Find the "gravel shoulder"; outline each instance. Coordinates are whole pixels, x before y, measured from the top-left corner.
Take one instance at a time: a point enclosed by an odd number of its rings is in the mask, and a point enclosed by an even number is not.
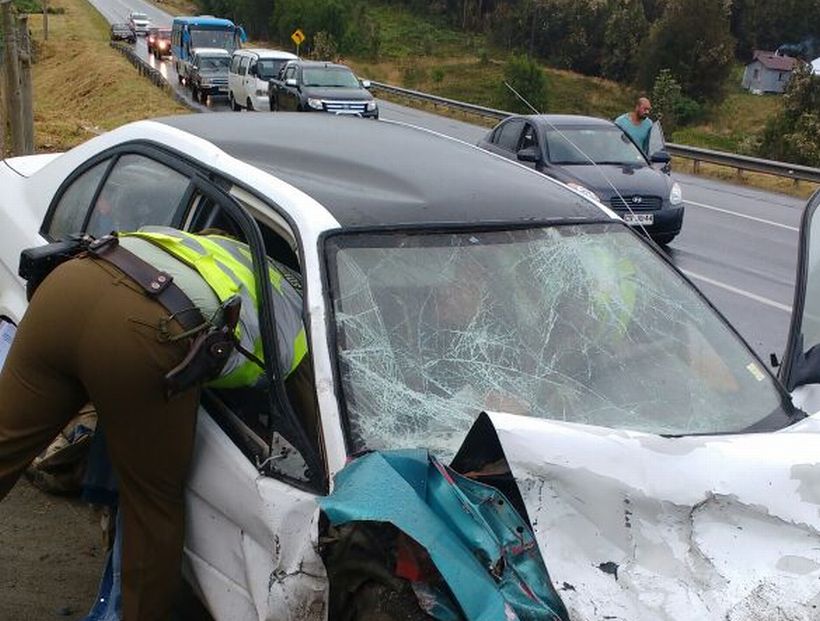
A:
[[[83,618],[92,605],[105,558],[99,519],[90,506],[76,499],[49,495],[37,489],[23,478],[0,504],[0,619],[11,621],[79,620]]]

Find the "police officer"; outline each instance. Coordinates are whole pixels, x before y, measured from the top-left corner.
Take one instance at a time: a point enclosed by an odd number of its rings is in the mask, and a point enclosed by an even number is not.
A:
[[[217,235],[195,235],[164,227],[150,227],[99,243],[89,255],[62,263],[38,287],[18,330],[0,377],[0,500],[9,492],[29,462],[40,453],[88,400],[94,403],[104,426],[110,457],[118,474],[123,528],[122,592],[124,621],[166,620],[179,581],[183,534],[183,493],[192,453],[196,415],[203,374],[191,365],[191,345],[213,331],[226,304],[242,300],[238,323],[229,329],[238,347],[210,373],[211,384],[222,387],[250,386],[262,379],[262,353],[253,270],[247,246],[233,239]],[[296,367],[309,367],[300,295],[273,264],[269,265],[282,376],[294,376]]]

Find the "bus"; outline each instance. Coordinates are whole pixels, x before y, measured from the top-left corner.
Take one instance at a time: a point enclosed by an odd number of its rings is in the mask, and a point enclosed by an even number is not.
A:
[[[175,17],[172,24],[171,41],[171,50],[174,66],[180,84],[187,78],[188,70],[193,53],[196,48],[221,48],[227,50],[229,54],[241,47],[241,43],[247,40],[246,34],[241,26],[236,26],[231,20],[205,15],[198,16],[181,16]]]

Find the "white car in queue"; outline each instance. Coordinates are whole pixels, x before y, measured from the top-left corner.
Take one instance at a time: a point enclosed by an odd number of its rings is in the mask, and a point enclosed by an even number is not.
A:
[[[425,447],[446,461],[456,453],[481,410],[504,410],[488,414],[554,584],[573,619],[817,619],[820,577],[820,353],[820,268],[812,261],[819,193],[808,204],[803,225],[795,313],[781,375],[777,379],[689,281],[609,210],[543,175],[465,143],[404,124],[320,115],[242,115],[219,113],[141,121],[110,131],[67,152],[10,159],[1,163],[0,316],[17,324],[26,308],[25,284],[16,274],[21,250],[80,232],[99,234],[149,225],[169,225],[194,231],[213,226],[244,236],[236,214],[256,223],[267,254],[300,274],[318,413],[298,412],[276,382],[247,391],[207,391],[200,408],[194,463],[187,491],[186,576],[215,620],[324,619],[329,582],[319,542],[324,533],[317,500],[333,491],[334,477],[357,452]],[[266,352],[275,351],[272,311],[261,314]]]
[[[290,60],[299,59],[295,54],[279,50],[256,48],[245,48],[235,51],[232,55],[228,79],[229,87],[229,102],[232,109],[238,111],[244,108],[249,111],[270,111],[270,106],[268,91],[268,84],[270,79],[276,78],[284,65]]]

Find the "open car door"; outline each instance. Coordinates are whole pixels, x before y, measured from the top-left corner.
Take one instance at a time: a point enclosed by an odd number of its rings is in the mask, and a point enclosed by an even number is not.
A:
[[[649,141],[649,150],[647,155],[652,162],[654,168],[656,168],[667,174],[671,173],[671,160],[666,149],[666,144],[664,132],[660,121],[654,121],[650,132]]]
[[[810,415],[820,410],[820,221],[815,217],[820,203],[820,189],[812,195],[807,204],[801,221],[798,262],[791,324],[782,366],[780,370],[780,379],[792,396],[795,405]]]

